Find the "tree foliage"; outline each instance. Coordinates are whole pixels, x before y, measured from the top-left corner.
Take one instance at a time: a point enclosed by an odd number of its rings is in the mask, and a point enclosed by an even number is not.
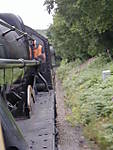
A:
[[[113,37],[113,0],[94,0],[96,1],[88,0],[46,0],[45,3],[49,12],[49,14],[53,8],[55,12],[53,25],[50,26],[49,31],[53,45],[55,46],[57,53],[58,53],[69,60],[72,60],[77,58],[84,59],[97,55],[99,53],[104,53],[106,49],[110,49],[111,54],[112,54],[113,44],[112,45]]]

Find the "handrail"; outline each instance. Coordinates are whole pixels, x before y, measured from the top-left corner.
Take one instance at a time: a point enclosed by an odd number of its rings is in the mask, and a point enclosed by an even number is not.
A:
[[[27,33],[20,30],[15,27],[14,29],[14,26],[11,25],[5,22],[0,20],[0,24],[12,30],[13,31],[15,31],[19,34],[26,35],[29,39],[30,40],[34,41],[34,38],[33,38],[28,34]]]
[[[19,68],[28,67],[36,66],[40,64],[40,61],[35,60],[31,60],[17,59],[0,59],[0,69],[10,68],[14,68],[21,67]]]

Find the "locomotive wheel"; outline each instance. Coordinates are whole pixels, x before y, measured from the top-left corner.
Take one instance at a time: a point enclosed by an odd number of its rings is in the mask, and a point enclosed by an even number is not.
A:
[[[27,92],[27,105],[26,114],[29,119],[31,116],[32,108],[32,104],[35,103],[34,92],[31,86],[32,85],[28,85]]]

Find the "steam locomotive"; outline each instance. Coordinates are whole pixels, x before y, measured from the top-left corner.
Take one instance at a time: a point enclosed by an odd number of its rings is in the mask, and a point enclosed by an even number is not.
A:
[[[46,90],[52,89],[53,88],[52,84],[51,67],[52,69],[50,54],[49,43],[47,39],[28,26],[25,26],[22,20],[19,16],[15,16],[14,14],[3,13],[1,14],[0,15],[0,118],[2,127],[4,134],[5,143],[7,150],[19,150],[19,149],[23,150],[28,149],[27,145],[21,135],[19,130],[15,124],[8,109],[10,110],[14,117],[20,117],[22,116],[30,118],[31,112],[32,103],[35,103],[35,97],[37,89]],[[46,57],[46,62],[42,64],[41,62],[34,60],[30,60],[30,54],[29,47],[30,43],[35,39],[38,39],[40,44],[44,46]],[[10,138],[12,133],[12,139]],[[5,120],[3,119],[6,118]]]

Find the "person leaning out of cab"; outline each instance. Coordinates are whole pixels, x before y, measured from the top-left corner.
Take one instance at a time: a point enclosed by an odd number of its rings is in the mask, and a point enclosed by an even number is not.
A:
[[[44,47],[36,40],[34,40],[32,44],[31,46],[30,44],[30,59],[32,59],[41,60],[43,64],[46,60],[46,57]]]

